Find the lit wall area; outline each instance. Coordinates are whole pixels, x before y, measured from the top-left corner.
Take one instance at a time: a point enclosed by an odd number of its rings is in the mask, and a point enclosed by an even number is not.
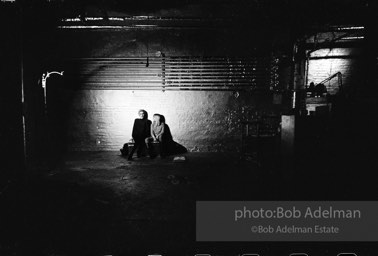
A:
[[[361,71],[362,66],[361,64],[362,52],[360,48],[332,48],[330,49],[321,49],[314,51],[310,54],[308,66],[308,84],[312,82],[316,84],[321,82],[338,72],[340,72],[342,76],[342,82],[343,86],[349,86],[353,84],[358,84],[361,79]],[[337,84],[337,76],[335,79],[328,81],[325,85],[333,90]]]
[[[210,91],[157,91],[139,90],[135,91],[125,90],[85,90],[77,93],[72,101],[68,129],[68,135],[69,147],[73,150],[117,150],[131,138],[133,122],[139,109],[145,109],[149,114],[151,120],[154,113],[159,113],[164,115],[175,140],[186,147],[190,151],[224,151],[237,150],[240,142],[240,131],[241,109],[245,103],[245,95],[236,98],[234,92]]]
[[[351,92],[355,90],[355,88],[363,86],[364,80],[363,72],[362,49],[360,48],[339,48],[323,48],[310,52],[308,61],[307,86],[311,83],[317,84],[322,83],[325,85],[328,94],[333,95],[337,95],[342,90]],[[311,97],[306,99],[306,108],[309,114],[311,111],[315,112],[317,107],[326,106],[330,107],[326,97],[315,98]]]

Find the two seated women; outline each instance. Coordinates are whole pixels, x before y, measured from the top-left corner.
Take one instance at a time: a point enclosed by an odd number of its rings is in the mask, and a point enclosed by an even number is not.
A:
[[[135,119],[133,128],[132,132],[132,136],[134,141],[134,146],[128,156],[128,160],[132,160],[133,155],[137,150],[137,156],[140,157],[143,148],[146,147],[149,155],[153,158],[151,143],[159,143],[160,149],[160,155],[163,159],[166,156],[168,147],[171,142],[173,142],[168,126],[165,123],[165,119],[163,115],[158,114],[154,114],[152,123],[148,118],[148,113],[144,110],[138,110],[139,118]]]

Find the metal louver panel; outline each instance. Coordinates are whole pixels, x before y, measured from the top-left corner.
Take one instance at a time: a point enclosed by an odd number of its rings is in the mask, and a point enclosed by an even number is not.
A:
[[[271,57],[147,57],[142,57],[138,58],[118,58],[96,59],[75,59],[67,61],[64,66],[65,74],[70,82],[76,85],[81,89],[119,89],[126,90],[149,89],[167,90],[171,89],[190,90],[228,90],[251,89],[265,89],[274,88],[277,84],[277,61]]]

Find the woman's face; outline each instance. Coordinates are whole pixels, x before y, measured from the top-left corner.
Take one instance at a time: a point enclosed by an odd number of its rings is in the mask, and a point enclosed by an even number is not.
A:
[[[160,122],[160,117],[157,115],[156,114],[153,118],[155,122]]]
[[[144,111],[140,111],[139,114],[140,119],[144,119],[145,115]]]

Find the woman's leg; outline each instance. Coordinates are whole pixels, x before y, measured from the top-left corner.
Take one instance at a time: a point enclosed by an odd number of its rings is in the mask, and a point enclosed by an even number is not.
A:
[[[153,151],[151,147],[151,143],[153,140],[153,138],[151,137],[149,137],[145,139],[145,143],[147,148],[147,152],[150,157],[152,158],[153,156]]]
[[[142,139],[138,142],[137,149],[137,156],[138,158],[141,157],[142,153],[142,150],[144,146],[144,140]]]
[[[140,152],[141,148],[140,144],[143,143],[143,139],[142,142],[139,140],[135,140],[134,138],[135,143],[134,141],[134,146],[129,155],[128,159],[131,160],[136,150],[137,152],[137,156],[140,157]]]
[[[130,153],[129,152],[128,160],[131,160],[134,153],[136,149],[137,145],[137,143],[135,142],[133,147]]]
[[[153,139],[152,137],[148,137],[145,139],[145,143],[148,150],[150,147],[150,142],[154,140]]]

